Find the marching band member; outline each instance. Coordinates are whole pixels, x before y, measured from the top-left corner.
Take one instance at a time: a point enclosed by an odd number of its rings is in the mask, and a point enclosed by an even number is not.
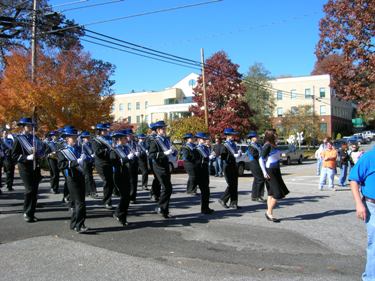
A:
[[[15,165],[13,161],[12,162],[11,154],[12,148],[14,141],[12,134],[8,134],[8,130],[7,128],[3,128],[2,133],[2,137],[0,140],[0,150],[2,151],[3,155],[3,164],[4,172],[6,175],[6,181],[5,179],[7,190],[9,191],[13,191],[13,185],[14,177]],[[0,173],[1,175],[1,171],[0,169]],[[1,181],[1,177],[0,175],[0,179]],[[1,194],[1,190],[0,188],[0,192]]]
[[[106,124],[100,123],[96,125],[97,136],[93,138],[92,144],[92,148],[94,152],[95,156],[95,167],[103,182],[103,202],[106,208],[110,210],[112,209],[112,195],[114,187],[113,178],[113,174],[112,167],[110,159],[110,152],[112,149],[111,139],[108,135],[109,126]]]
[[[129,149],[129,155],[132,155],[131,159],[129,163],[130,183],[130,203],[135,204],[137,195],[138,178],[139,158],[141,154],[140,149],[137,143],[134,139],[133,130],[130,128],[124,130],[124,132],[127,136],[128,141],[127,145]]]
[[[94,161],[95,155],[92,147],[92,143],[90,141],[91,136],[89,132],[87,131],[83,131],[80,136],[81,140],[81,144],[82,152],[86,155],[87,161],[84,162],[83,171],[85,179],[85,194],[90,196],[95,199],[98,197],[97,192],[96,185],[93,177]]]
[[[37,220],[35,213],[37,201],[37,196],[39,184],[41,177],[39,162],[40,158],[44,156],[44,148],[43,144],[38,137],[32,134],[33,130],[33,126],[35,126],[31,118],[24,118],[19,119],[21,120],[16,125],[23,127],[23,132],[16,136],[14,144],[11,152],[11,156],[14,162],[17,162],[20,175],[25,187],[24,208],[23,207],[24,215],[24,220],[27,222],[36,222]]]
[[[223,164],[224,176],[228,186],[225,191],[221,198],[218,202],[225,208],[229,208],[238,209],[238,171],[236,162],[236,158],[241,157],[241,151],[238,151],[236,144],[234,141],[234,136],[239,134],[232,128],[226,128],[224,131],[224,135],[226,135],[226,140],[224,143],[223,149],[221,153],[221,159],[223,160]],[[230,200],[229,206],[226,204]]]
[[[182,156],[182,160],[184,161],[184,167],[188,175],[187,188],[187,194],[196,195],[197,193],[197,188],[196,169],[197,171],[196,162],[196,154],[193,134],[189,133],[188,133],[183,136],[185,143],[181,148],[180,152]]]
[[[196,154],[195,158],[196,166],[196,170],[197,184],[201,192],[201,214],[211,214],[215,211],[209,207],[209,199],[210,195],[209,182],[209,161],[214,158],[206,144],[206,140],[209,139],[208,134],[201,132],[197,132],[195,136],[198,140],[198,144],[195,148]]]
[[[47,160],[50,172],[50,182],[51,192],[55,194],[59,194],[59,174],[60,172],[58,168],[57,153],[58,148],[57,144],[58,132],[56,131],[51,131],[47,136],[51,139],[47,139],[45,140],[46,148]]]
[[[155,174],[153,167],[152,160],[149,156],[149,160],[148,158],[150,168],[154,176],[151,187],[150,192],[150,199],[154,199],[155,202],[158,202],[160,198],[161,186],[161,185],[158,179]],[[156,130],[155,123],[151,123],[150,122],[149,127],[151,130],[151,132],[145,142],[147,147],[150,148],[150,144],[152,140],[154,140],[157,135]]]
[[[85,225],[86,214],[85,195],[85,185],[83,171],[84,162],[86,161],[86,155],[82,152],[80,147],[77,143],[77,130],[68,127],[62,135],[62,137],[66,139],[67,146],[57,152],[59,170],[63,170],[66,177],[68,187],[71,199],[73,211],[71,217],[70,228],[78,233],[85,233],[89,230]]]
[[[145,140],[146,140],[146,135],[144,134],[139,134],[137,135],[138,141],[138,145],[140,149],[140,155],[138,159],[139,165],[139,169],[141,170],[142,178],[141,184],[143,190],[148,190],[148,169],[149,171],[148,164],[148,147]]]

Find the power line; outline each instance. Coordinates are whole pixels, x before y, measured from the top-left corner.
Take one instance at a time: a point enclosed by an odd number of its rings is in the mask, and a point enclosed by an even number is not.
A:
[[[126,0],[115,0],[111,1],[108,1],[103,3],[99,3],[88,5],[77,7],[65,9],[59,12],[61,12],[61,13],[69,11],[77,10],[85,8],[89,8],[93,7],[106,5],[110,4],[117,3],[125,1]]]
[[[88,23],[81,25],[75,25],[60,29],[54,30],[45,33],[51,34],[49,33],[61,32],[61,31],[75,28],[79,27],[86,26],[101,24],[120,20],[126,19],[143,16],[160,13],[163,13],[182,9],[194,7],[211,4],[222,1],[224,0],[213,0],[209,1],[203,2],[198,3],[180,6],[173,7],[169,8],[140,13],[126,16],[114,18],[106,20],[96,21]]]

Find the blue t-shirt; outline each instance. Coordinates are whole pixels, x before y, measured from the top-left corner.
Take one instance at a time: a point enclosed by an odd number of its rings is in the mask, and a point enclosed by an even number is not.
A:
[[[364,154],[363,155],[354,166],[351,171],[349,176],[349,180],[357,181],[361,186],[361,191],[364,196],[375,200],[375,146],[372,150]]]

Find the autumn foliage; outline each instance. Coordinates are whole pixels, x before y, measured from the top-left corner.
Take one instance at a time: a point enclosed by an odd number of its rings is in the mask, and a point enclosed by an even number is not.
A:
[[[332,77],[331,87],[335,89],[338,96],[357,103],[359,110],[366,114],[375,117],[375,48],[374,44],[375,24],[375,0],[329,0],[324,7],[325,16],[320,23],[320,39],[316,48],[316,54],[318,59],[315,74],[319,73],[324,68]]]
[[[242,82],[241,77],[238,71],[239,66],[231,62],[225,52],[221,51],[216,53],[205,61],[206,66],[205,71],[205,78],[207,102],[209,127],[209,132],[212,136],[222,134],[225,128],[231,127],[243,134],[247,133],[250,129],[254,129],[255,125],[250,122],[250,118],[252,114],[248,104],[245,99],[245,95],[246,89]],[[199,117],[204,118],[203,101],[203,83],[202,76],[199,76],[197,85],[194,89],[194,94],[193,101],[197,103],[197,106],[192,106],[189,110]]]
[[[18,50],[12,51],[10,55],[6,57],[7,65],[0,80],[0,121],[9,123],[23,116],[31,116],[33,106],[37,107],[39,127],[45,130],[49,130],[69,124],[81,129],[88,129],[97,122],[110,121],[110,112],[113,100],[109,87],[114,83],[109,78],[113,70],[113,65],[92,59],[88,53],[83,52],[78,48],[66,51],[51,55],[39,53],[36,71],[36,83],[31,82],[30,75],[30,55],[24,51]]]

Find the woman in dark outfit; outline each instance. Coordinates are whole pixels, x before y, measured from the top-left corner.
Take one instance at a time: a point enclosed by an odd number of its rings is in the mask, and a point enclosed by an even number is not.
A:
[[[266,181],[266,185],[268,193],[267,204],[267,211],[265,214],[267,220],[274,222],[279,222],[281,221],[273,216],[273,210],[277,204],[277,200],[284,198],[289,192],[282,178],[280,168],[279,162],[281,154],[281,151],[277,149],[276,140],[277,142],[277,135],[275,130],[266,130],[264,139],[265,143],[262,149],[261,157],[259,159],[259,163]]]

